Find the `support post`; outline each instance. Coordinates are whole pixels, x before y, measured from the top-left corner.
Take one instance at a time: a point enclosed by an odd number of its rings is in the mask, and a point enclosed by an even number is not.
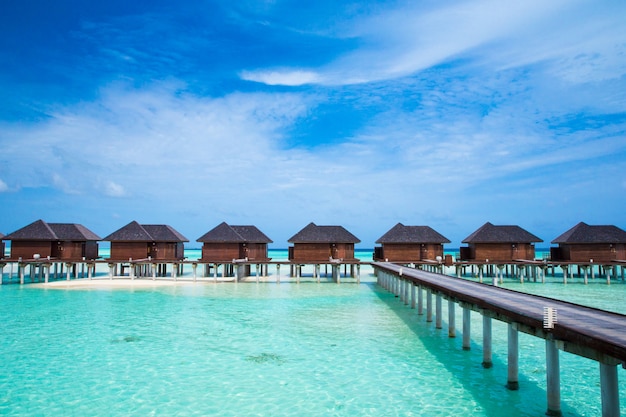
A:
[[[546,338],[546,366],[547,388],[547,408],[546,415],[553,416],[561,416],[560,381],[559,353],[555,341],[550,338]]]
[[[455,303],[452,299],[448,299],[448,335],[451,339],[452,338],[456,337],[455,320]]]
[[[416,307],[416,285],[412,283],[411,286],[411,309],[415,309]]]
[[[427,304],[427,308],[426,321],[428,322],[432,322],[433,311],[432,304],[432,290],[428,287],[426,291]]]
[[[434,326],[438,329],[442,329],[442,296],[439,292],[436,295],[436,314],[435,321],[436,325]]]
[[[514,323],[508,323],[508,365],[507,382],[506,387],[510,390],[519,390],[519,334]]]
[[[462,346],[463,350],[470,350],[471,341],[470,337],[471,337],[470,333],[471,323],[471,310],[468,308],[463,308],[463,339]]]
[[[492,319],[488,316],[483,313],[483,359],[482,366],[487,369],[493,367],[492,356]]]
[[[619,417],[620,413],[618,379],[617,366],[605,363],[600,360],[600,377],[601,389],[602,411],[602,417]]]
[[[418,315],[423,315],[423,289],[421,285],[417,287],[418,297],[418,301],[417,305]]]
[[[409,286],[413,286],[412,285],[408,280],[405,280],[404,283],[403,291],[404,305],[408,305],[409,303]]]

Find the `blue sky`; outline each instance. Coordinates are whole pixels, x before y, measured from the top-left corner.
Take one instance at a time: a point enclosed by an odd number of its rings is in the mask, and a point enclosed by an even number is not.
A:
[[[219,223],[254,224],[274,240],[273,248],[287,247],[287,239],[311,221],[321,225],[342,225],[360,238],[365,249],[399,221],[407,225],[429,225],[452,240],[451,248],[487,221],[497,224],[518,224],[548,242],[577,223],[626,225],[626,2],[571,0],[508,2],[492,0],[450,1],[165,1],[4,0],[0,8],[0,231],[6,234],[40,218],[50,222],[81,223],[103,237],[131,221],[170,224],[193,241]]]

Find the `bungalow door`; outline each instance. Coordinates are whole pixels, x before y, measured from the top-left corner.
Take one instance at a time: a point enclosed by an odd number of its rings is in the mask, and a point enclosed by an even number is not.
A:
[[[331,244],[330,249],[330,257],[333,259],[337,259],[339,258],[338,253],[338,249],[336,245],[337,244]]]
[[[158,248],[156,242],[152,242],[147,244],[147,257],[154,259],[158,259]]]

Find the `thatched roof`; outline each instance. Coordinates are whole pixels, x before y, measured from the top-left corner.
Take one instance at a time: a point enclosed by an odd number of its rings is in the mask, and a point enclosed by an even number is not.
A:
[[[64,223],[47,223],[42,220],[38,220],[4,237],[5,240],[18,241],[18,240],[39,241],[98,241],[102,239],[97,235],[82,225],[78,224]]]
[[[451,243],[448,239],[430,227],[428,226],[406,226],[401,223],[398,223],[386,233],[377,240],[376,243],[389,244],[405,243],[426,244],[436,244]]]
[[[512,225],[497,226],[488,222],[482,226],[462,241],[462,243],[526,243],[543,242],[543,240],[518,226]]]
[[[188,242],[188,239],[171,227],[167,225],[141,225],[135,221],[132,222],[111,234],[103,239],[104,241],[119,242]]]
[[[360,240],[341,226],[318,226],[311,222],[309,224],[288,240],[289,243],[360,243]]]
[[[550,243],[557,244],[583,244],[606,243],[613,244],[622,243],[626,243],[626,231],[612,225],[597,225],[591,226],[583,222],[582,221],[555,239]]]
[[[225,222],[223,222],[196,240],[199,242],[208,243],[273,243],[273,241],[256,227],[251,225],[229,225]]]

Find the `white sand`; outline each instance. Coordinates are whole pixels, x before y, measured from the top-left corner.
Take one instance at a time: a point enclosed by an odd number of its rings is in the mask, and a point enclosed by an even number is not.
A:
[[[128,278],[107,279],[102,278],[100,279],[81,279],[63,280],[46,283],[39,283],[29,284],[30,287],[35,287],[55,289],[73,289],[96,288],[149,288],[154,287],[177,286],[199,285],[214,284],[214,281],[196,281],[182,280],[174,281],[176,280],[159,279],[155,280],[147,279],[136,279],[132,280]]]

